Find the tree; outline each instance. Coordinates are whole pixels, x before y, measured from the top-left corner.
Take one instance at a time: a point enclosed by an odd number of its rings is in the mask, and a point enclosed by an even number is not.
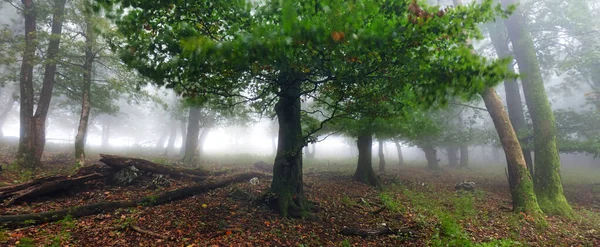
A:
[[[277,207],[283,216],[303,216],[308,208],[302,184],[302,150],[309,137],[302,134],[300,98],[306,96],[333,106],[352,99],[354,88],[371,88],[397,95],[401,92],[410,92],[412,100],[405,102],[420,105],[431,105],[447,95],[474,94],[487,85],[493,85],[504,77],[503,63],[488,61],[472,53],[461,43],[476,30],[475,23],[484,22],[493,16],[491,1],[486,1],[484,5],[447,12],[409,2],[385,2],[383,6],[375,1],[342,2],[338,1],[292,1],[268,1],[249,10],[236,1],[199,1],[180,6],[168,2],[133,1],[119,7],[131,8],[117,23],[126,40],[119,48],[123,61],[160,85],[167,85],[186,97],[204,96],[233,105],[251,101],[257,110],[273,107],[279,123],[278,144],[271,190],[277,200]],[[335,116],[337,112],[333,111],[323,122]],[[464,22],[458,23],[450,20],[460,17]],[[175,15],[182,18],[166,18]]]
[[[522,76],[522,83],[526,101],[531,117],[533,123],[534,137],[534,151],[536,154],[534,161],[535,167],[534,177],[535,189],[538,201],[541,208],[546,214],[553,214],[570,216],[573,212],[571,207],[564,196],[560,174],[560,162],[557,144],[557,133],[554,115],[547,97],[534,46],[529,33],[525,28],[525,24],[522,13],[518,8],[505,22],[509,37],[513,45],[514,54]],[[502,3],[508,5],[514,4],[514,0],[503,0]]]
[[[63,24],[63,18],[66,0],[57,0],[53,1],[51,32],[46,53],[45,66],[41,90],[34,115],[34,101],[33,70],[35,57],[37,26],[36,15],[38,6],[31,0],[23,0],[23,13],[25,21],[25,49],[22,60],[20,86],[20,138],[16,161],[20,166],[31,168],[38,167],[41,163],[41,158],[45,144],[46,121],[53,90],[56,71],[56,62],[60,44]]]

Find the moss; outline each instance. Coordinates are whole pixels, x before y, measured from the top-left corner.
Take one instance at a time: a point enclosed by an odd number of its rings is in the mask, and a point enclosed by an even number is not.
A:
[[[516,185],[514,189],[511,193],[513,198],[514,211],[518,213],[524,213],[526,217],[535,221],[537,225],[546,226],[547,224],[545,217],[539,205],[537,196],[534,192],[533,183],[530,176],[529,171],[522,166],[517,166],[517,171],[522,179]]]

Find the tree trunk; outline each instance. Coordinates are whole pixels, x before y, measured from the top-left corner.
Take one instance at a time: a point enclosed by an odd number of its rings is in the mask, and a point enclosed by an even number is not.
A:
[[[167,166],[155,163],[144,159],[134,158],[112,155],[100,154],[101,158],[100,161],[108,166],[118,170],[131,166],[135,166],[138,170],[151,173],[168,175],[172,177],[179,178],[183,177],[195,179],[198,179],[202,176],[206,176],[211,174],[207,171],[199,170],[185,169],[179,168],[172,166]]]
[[[7,102],[5,107],[0,115],[0,138],[4,137],[4,135],[2,129],[7,119],[9,114],[12,110],[15,102],[15,98],[11,95]]]
[[[573,216],[573,210],[565,198],[562,185],[560,173],[560,160],[556,141],[557,137],[557,132],[554,115],[547,97],[542,77],[537,59],[533,42],[529,33],[525,28],[526,23],[519,7],[517,9],[505,22],[509,37],[513,45],[514,53],[522,77],[522,81],[525,98],[531,117],[533,123],[534,139],[534,152],[538,155],[535,155],[534,166],[535,170],[534,175],[535,190],[539,204],[543,212],[547,214],[556,215]],[[504,6],[514,4],[514,0],[502,0]]]
[[[167,156],[170,151],[174,150],[175,141],[177,137],[177,129],[176,122],[174,121],[172,121],[170,125],[171,129],[170,130],[170,134],[167,146],[165,149],[164,155]]]
[[[301,151],[305,141],[303,138],[301,124],[301,106],[300,101],[301,83],[296,74],[292,73],[281,72],[278,83],[280,88],[278,101],[275,106],[275,110],[279,124],[277,153],[274,161],[273,178],[271,186],[271,191],[276,195],[278,206],[278,210],[282,216],[303,217],[307,214],[308,204],[304,196],[302,166],[302,155]]]
[[[459,167],[462,168],[467,168],[469,165],[469,155],[468,146],[465,145],[461,145],[460,148],[460,162]]]
[[[23,54],[20,75],[20,135],[19,146],[17,156],[17,163],[22,166],[32,168],[40,165],[40,160],[35,158],[34,139],[33,135],[34,120],[33,116],[34,104],[33,77],[33,67],[35,62],[36,36],[36,12],[33,0],[23,0],[23,13],[25,21],[25,48]]]
[[[108,148],[109,146],[110,128],[110,119],[107,115],[103,122],[102,127],[102,141],[101,146],[104,148]]]
[[[446,148],[448,157],[449,167],[454,168],[458,167],[458,148],[455,146],[451,146]]]
[[[183,163],[190,165],[195,165],[196,159],[196,151],[198,147],[198,140],[200,128],[199,124],[200,118],[200,108],[196,107],[190,107],[189,112],[188,124],[187,129],[187,133],[184,152]]]
[[[202,129],[202,131],[200,135],[199,134],[198,143],[197,158],[198,160],[202,158],[204,154],[204,145],[209,133],[211,129],[212,128],[206,127]]]
[[[394,141],[394,143],[396,147],[398,159],[398,165],[400,166],[404,166],[404,161],[401,146],[399,142],[400,141]]]
[[[382,140],[378,140],[378,148],[379,166],[379,172],[385,172],[385,165],[386,165],[385,161],[384,150],[384,143]]]
[[[85,165],[85,145],[87,137],[89,121],[89,117],[91,108],[90,95],[92,81],[93,63],[95,59],[94,46],[95,39],[94,28],[91,18],[90,13],[85,13],[86,30],[85,41],[85,61],[83,67],[83,76],[82,99],[81,111],[78,130],[75,139],[75,156],[77,165],[81,166]]]
[[[180,122],[180,126],[182,137],[182,142],[180,150],[180,157],[183,157],[185,153],[186,145],[187,131],[187,127],[185,119],[181,119]]]
[[[368,185],[375,186],[379,186],[380,182],[374,172],[372,165],[372,138],[371,134],[364,134],[359,136],[358,137],[356,143],[357,143],[358,153],[358,161],[357,168],[354,174],[353,179],[356,181],[361,182]]]
[[[437,149],[433,147],[428,145],[426,146],[421,146],[421,149],[424,151],[428,165],[428,168],[434,170],[441,168],[439,166],[439,165],[437,157]]]
[[[507,162],[507,168],[509,176],[509,185],[512,197],[513,210],[516,212],[522,212],[533,217],[537,220],[544,221],[543,215],[537,202],[533,187],[533,182],[530,174],[527,169],[521,148],[516,134],[512,126],[508,116],[499,97],[492,88],[487,88],[481,94],[490,115],[493,121],[506,156]]]
[[[167,139],[169,132],[169,130],[165,128],[164,128],[162,133],[157,142],[157,144],[155,148],[157,150],[161,150],[165,148],[165,143]]]
[[[315,158],[315,143],[310,143],[304,148],[307,160],[311,160]],[[312,147],[312,152],[311,149],[311,145]]]
[[[515,79],[506,78],[504,82],[504,86],[509,117],[512,125],[517,134],[527,128],[524,114],[519,85]],[[489,25],[490,38],[499,58],[504,58],[512,56],[508,43],[508,39],[505,26],[498,22]],[[534,171],[531,150],[523,148],[523,154],[529,171],[532,177],[534,176]],[[509,63],[507,67],[508,72],[515,72],[513,63]]]
[[[35,46],[36,20],[35,7],[32,0],[23,0],[24,6],[25,28],[26,42],[21,73],[21,131],[19,149],[17,155],[17,161],[22,167],[33,168],[38,167],[41,163],[41,158],[45,144],[46,121],[52,95],[56,71],[56,63],[61,37],[63,22],[63,17],[66,0],[56,0],[54,3],[51,33],[46,54],[45,69],[42,83],[42,87],[35,114],[33,114],[34,102],[34,94],[32,78],[33,74],[33,59],[35,55]]]

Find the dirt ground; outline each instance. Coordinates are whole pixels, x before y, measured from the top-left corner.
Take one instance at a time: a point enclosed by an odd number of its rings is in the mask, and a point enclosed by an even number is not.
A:
[[[479,169],[430,171],[423,167],[395,167],[388,165],[391,169],[380,175],[384,186],[378,189],[351,181],[351,171],[346,167],[336,171],[329,166],[327,171],[313,168],[305,172],[304,183],[306,195],[313,204],[314,216],[304,220],[282,218],[262,204],[252,201],[268,190],[270,180],[260,180],[256,186],[248,182],[235,184],[186,199],[163,205],[150,207],[141,206],[75,219],[67,218],[58,222],[23,228],[0,231],[0,245],[5,246],[430,246],[434,245],[453,246],[475,245],[488,246],[600,246],[600,186],[592,183],[565,184],[566,195],[580,216],[574,218],[548,217],[548,227],[538,227],[525,216],[512,213],[506,177]],[[100,181],[92,181],[80,188],[27,203],[22,203],[0,208],[0,214],[7,215],[43,212],[104,201],[133,199],[191,185],[194,181],[171,179],[171,187],[154,189],[134,185],[127,187],[109,186]],[[340,235],[344,228],[376,229],[384,226],[393,230],[394,234],[366,237]],[[53,173],[67,173],[71,169],[60,165],[70,162],[55,158],[47,161],[45,168]],[[463,180],[474,181],[477,188],[475,193],[455,192],[454,185]],[[7,185],[17,182],[23,175],[5,170],[0,177],[0,183]],[[229,165],[228,169],[241,172],[253,170],[251,166]],[[209,165],[206,169],[218,169]]]

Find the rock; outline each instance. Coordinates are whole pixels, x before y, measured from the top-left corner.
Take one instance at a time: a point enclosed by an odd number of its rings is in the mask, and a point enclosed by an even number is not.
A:
[[[459,191],[461,190],[470,191],[474,191],[475,189],[475,183],[473,182],[468,182],[465,180],[466,181],[462,181],[462,182],[455,185],[455,190]]]
[[[250,184],[254,185],[258,185],[259,183],[259,179],[256,177],[255,177],[250,180]]]
[[[117,172],[111,177],[110,182],[115,185],[124,186],[130,185],[134,183],[137,178],[141,176],[142,173],[134,166],[129,166],[127,167],[122,169]]]
[[[169,187],[171,186],[171,182],[165,175],[159,174],[155,174],[147,187],[149,189],[153,189]]]
[[[273,169],[273,165],[271,165],[263,161],[258,161],[253,164],[256,169],[260,171],[268,173],[272,173]]]

